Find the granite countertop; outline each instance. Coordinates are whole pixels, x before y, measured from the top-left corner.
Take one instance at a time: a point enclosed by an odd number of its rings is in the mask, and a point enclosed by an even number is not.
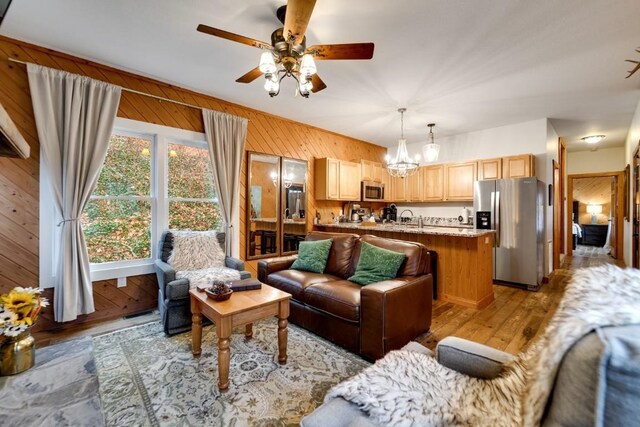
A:
[[[442,235],[457,237],[478,237],[489,234],[494,233],[494,230],[486,230],[470,228],[434,226],[424,226],[423,228],[402,226],[398,225],[385,225],[379,224],[375,226],[363,226],[359,223],[331,223],[329,224],[316,224],[315,227],[324,228],[330,227],[335,228],[354,229],[358,230],[373,231],[399,232],[413,234]]]

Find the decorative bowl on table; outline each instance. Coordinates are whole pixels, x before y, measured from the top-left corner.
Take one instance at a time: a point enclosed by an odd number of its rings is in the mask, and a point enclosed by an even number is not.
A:
[[[211,287],[204,290],[208,298],[212,298],[216,301],[223,301],[227,300],[232,296],[233,290],[225,283],[221,281],[214,281]]]

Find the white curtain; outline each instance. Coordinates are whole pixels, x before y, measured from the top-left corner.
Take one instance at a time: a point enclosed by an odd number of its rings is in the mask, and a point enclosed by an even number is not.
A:
[[[203,120],[208,143],[210,157],[213,167],[214,182],[225,226],[225,252],[227,256],[232,256],[233,229],[232,220],[236,214],[234,209],[239,198],[241,168],[247,131],[248,119],[206,109],[203,109]]]
[[[55,320],[61,322],[75,320],[79,314],[87,314],[95,311],[90,277],[89,260],[84,237],[80,222],[80,216],[93,191],[106,156],[110,137],[120,98],[121,88],[112,85],[69,73],[28,63],[27,69],[34,113],[41,149],[42,159],[49,173],[51,188],[57,210],[62,219],[58,235],[59,258],[55,282],[54,307]]]

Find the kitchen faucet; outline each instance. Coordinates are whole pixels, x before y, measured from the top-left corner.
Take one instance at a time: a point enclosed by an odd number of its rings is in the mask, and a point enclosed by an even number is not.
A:
[[[409,211],[411,215],[410,219],[411,218],[415,215],[414,214],[410,209],[407,209],[403,210],[400,214],[400,220],[402,223],[403,214],[408,211],[408,213]]]

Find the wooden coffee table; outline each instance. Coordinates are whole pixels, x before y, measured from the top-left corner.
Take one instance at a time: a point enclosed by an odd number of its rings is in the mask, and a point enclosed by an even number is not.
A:
[[[262,283],[262,289],[234,292],[229,300],[219,302],[207,297],[206,292],[195,289],[190,290],[190,295],[192,318],[192,352],[194,357],[199,357],[201,353],[202,325],[202,314],[216,325],[216,331],[218,338],[218,364],[219,378],[218,385],[220,390],[227,390],[229,385],[230,339],[233,327],[245,324],[245,336],[250,339],[253,334],[252,326],[255,321],[273,316],[278,316],[278,345],[279,351],[278,360],[280,364],[286,364],[287,358],[287,343],[288,331],[289,301],[291,295]]]

